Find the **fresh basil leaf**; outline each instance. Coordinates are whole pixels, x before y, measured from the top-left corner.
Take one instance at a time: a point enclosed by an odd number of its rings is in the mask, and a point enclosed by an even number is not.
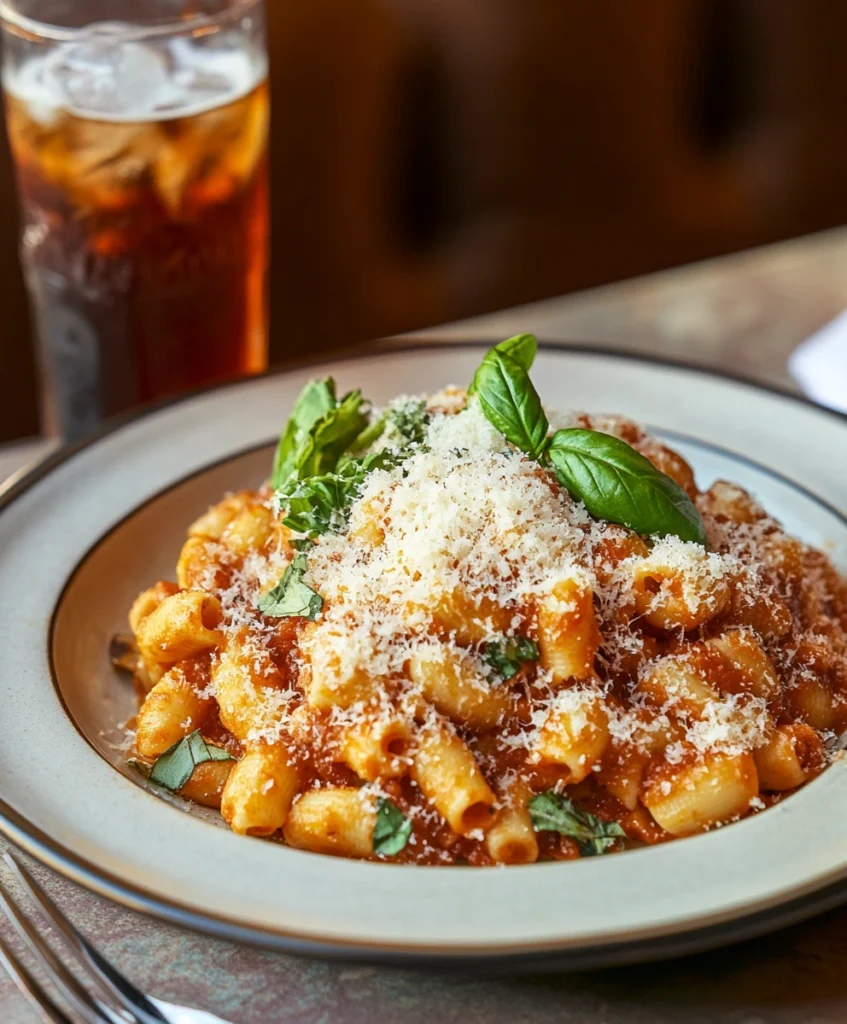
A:
[[[599,855],[610,850],[626,835],[619,823],[605,820],[579,808],[568,798],[551,790],[531,798],[527,805],[534,829],[538,831],[554,831],[574,839],[577,843],[583,856]]]
[[[673,535],[705,546],[707,538],[702,518],[691,500],[678,484],[660,471],[644,456],[620,439],[601,432],[573,428],[558,431],[553,437],[547,453],[560,483],[576,498],[582,501],[590,514],[596,518],[624,525],[641,534],[657,536]]]
[[[405,442],[411,444],[419,444],[423,442],[430,419],[427,409],[426,400],[419,398],[413,398],[389,405],[386,415],[388,423]]]
[[[310,478],[287,488],[282,488],[277,494],[280,505],[288,510],[283,523],[297,532],[315,536],[329,532],[338,532],[346,526],[351,506],[361,492],[365,479],[373,470],[394,468],[408,457],[408,452],[397,452],[385,449],[370,454],[360,459],[352,459],[343,464],[338,472]]]
[[[511,443],[534,459],[538,459],[547,446],[549,425],[538,395],[525,369],[509,356],[493,350],[483,361],[475,376],[476,391],[485,416]]]
[[[313,546],[313,540],[309,537],[303,537],[289,540],[290,545],[298,552],[307,552],[311,550]]]
[[[285,430],[280,439],[276,452],[271,479],[271,486],[276,488],[282,485],[294,471],[298,454],[306,440],[310,431],[318,421],[336,407],[337,403],[333,378],[327,378],[321,381],[311,381],[303,389],[295,404]]]
[[[486,645],[483,655],[483,661],[487,663],[501,680],[506,681],[517,674],[523,663],[537,661],[540,656],[540,652],[536,642],[527,637],[519,636],[489,641]]]
[[[208,745],[198,730],[179,741],[157,759],[148,776],[150,782],[174,792],[181,790],[191,777],[196,766],[209,761],[233,760],[230,754],[221,748]]]
[[[406,846],[412,831],[412,821],[403,815],[397,806],[390,800],[380,796],[376,802],[376,819],[373,832],[372,847],[374,853],[384,856],[394,856],[400,853]]]
[[[386,416],[382,415],[370,423],[356,438],[350,447],[349,451],[340,461],[339,465],[343,464],[345,460],[362,455],[381,437],[386,428],[388,421]]]
[[[334,409],[329,411],[313,424],[302,446],[296,455],[293,473],[300,480],[334,471],[340,459],[368,424],[368,418],[364,410],[365,403],[360,391],[356,390],[345,395]]]
[[[369,425],[365,403],[359,390],[348,393],[340,401],[336,399],[335,384],[331,377],[321,381],[310,382],[301,393],[277,448],[271,480],[274,489],[278,489],[293,479],[299,480],[335,470],[340,459]]]
[[[494,347],[484,358],[488,358],[492,352],[499,352],[510,357],[528,372],[532,367],[537,351],[538,344],[536,337],[532,334],[520,334],[505,340]],[[468,389],[468,396],[472,395],[476,390],[476,381],[474,380]]]
[[[315,622],[323,606],[323,599],[313,589],[303,582],[302,578],[307,569],[307,559],[304,553],[298,552],[287,567],[279,583],[272,590],[260,597],[257,603],[258,610],[269,617],[303,617]]]

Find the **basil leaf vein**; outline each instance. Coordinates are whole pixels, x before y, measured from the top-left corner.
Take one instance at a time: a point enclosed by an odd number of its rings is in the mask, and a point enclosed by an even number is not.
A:
[[[547,452],[559,482],[576,498],[582,501],[592,516],[629,527],[639,533],[657,536],[675,535],[683,540],[705,545],[707,540],[703,521],[693,502],[678,484],[660,471],[645,457],[619,438],[592,430],[573,428],[555,432]]]
[[[226,750],[207,744],[198,729],[176,743],[158,758],[147,776],[150,782],[174,792],[181,790],[190,779],[196,766],[209,761],[217,761],[234,760]],[[140,762],[131,765],[140,771]]]
[[[257,603],[258,610],[269,617],[302,617],[315,621],[323,608],[323,600],[317,592],[303,582],[302,578],[307,570],[307,558],[305,553],[298,551],[287,567],[279,583],[271,590],[260,597]]]
[[[489,665],[499,678],[504,681],[509,680],[517,674],[523,663],[538,661],[540,653],[537,643],[528,637],[517,636],[488,641],[482,656],[485,663]]]
[[[578,807],[566,796],[550,790],[545,793],[534,796],[526,803],[535,831],[554,831],[576,840],[583,857],[597,855],[610,851],[626,834],[618,822],[606,821]]]
[[[376,817],[373,834],[372,847],[374,853],[383,856],[394,856],[401,852],[407,844],[412,831],[412,821],[404,815],[392,801],[383,797],[379,797],[376,802]]]
[[[478,369],[474,380],[478,397],[484,413],[490,422],[513,444],[533,459],[538,459],[547,447],[549,424],[538,395],[525,368],[509,356],[494,349],[487,355]]]
[[[494,347],[491,351],[507,355],[520,365],[527,372],[531,369],[537,352],[538,345],[536,337],[528,332],[508,338]],[[467,389],[468,397],[476,392],[476,378]],[[489,358],[490,352],[484,358]]]

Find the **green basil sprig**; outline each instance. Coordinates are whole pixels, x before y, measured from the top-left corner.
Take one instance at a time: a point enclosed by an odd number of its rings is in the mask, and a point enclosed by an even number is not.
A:
[[[528,637],[518,636],[488,641],[482,656],[483,661],[487,663],[501,680],[505,681],[515,676],[520,670],[522,664],[537,661],[540,656],[540,652],[537,643]]]
[[[219,761],[234,760],[226,750],[207,744],[198,729],[176,743],[158,758],[148,773],[143,763],[132,759],[127,763],[146,777],[150,782],[176,793],[183,788],[190,779],[196,766],[209,761]]]
[[[547,454],[559,481],[569,492],[583,502],[589,513],[597,518],[624,525],[641,534],[657,536],[675,535],[683,540],[705,545],[707,541],[703,520],[690,498],[676,482],[661,472],[643,455],[619,438],[592,430],[573,428],[558,431],[552,438]]]
[[[535,335],[528,333],[524,333],[509,338],[495,346],[484,358],[489,358],[493,352],[503,354],[511,358],[528,372],[531,368],[537,353],[538,344]],[[476,392],[476,377],[467,390],[469,396]]]
[[[485,416],[506,439],[534,460],[540,458],[548,443],[549,424],[538,394],[533,385],[526,369],[508,355],[493,349],[485,358],[477,371],[474,380],[477,395]]]
[[[332,378],[308,383],[299,396],[277,448],[271,480],[272,488],[280,488],[293,478],[299,480],[334,470],[342,456],[368,426],[365,402],[359,390],[351,391],[339,401],[336,397],[335,384]]]
[[[279,583],[270,591],[260,597],[257,603],[258,610],[270,617],[303,617],[315,622],[322,609],[324,601],[317,592],[303,582],[302,578],[307,570],[307,555],[298,551],[287,567]]]
[[[590,856],[602,854],[614,848],[625,836],[625,832],[617,822],[605,821],[573,804],[568,798],[551,790],[531,798],[527,805],[534,829],[538,831],[554,831],[576,840],[582,856]]]
[[[383,856],[395,856],[401,852],[407,844],[412,831],[412,821],[404,815],[392,801],[383,797],[379,797],[376,802],[376,819],[373,832],[372,847],[374,853]]]
[[[359,390],[350,392],[338,401],[332,377],[321,381],[310,382],[301,393],[277,448],[271,481],[280,508],[286,510],[284,521],[292,530],[314,536],[344,529],[353,502],[360,492],[366,475],[376,468],[394,468],[412,453],[411,446],[422,443],[429,420],[425,400],[411,399],[391,405],[382,416],[369,423],[366,404]],[[309,598],[292,562],[292,573],[259,602],[266,614],[283,614],[277,609],[305,608],[315,614],[316,602]],[[363,455],[389,428],[398,441],[379,451]],[[286,610],[284,614],[305,614]]]
[[[295,461],[295,471],[299,480],[334,470],[340,459],[368,423],[367,414],[362,410],[365,404],[360,391],[356,390],[343,397],[335,408],[318,420],[310,431]]]
[[[514,346],[510,355],[504,348],[516,339],[510,339],[486,354],[473,380],[485,416],[504,437],[531,458],[550,463],[559,481],[595,518],[624,525],[641,534],[656,536],[672,535],[706,546],[707,539],[702,517],[689,497],[677,483],[661,472],[644,456],[620,439],[601,432],[574,428],[557,431],[550,439],[548,421],[525,366],[513,358],[516,351],[526,361],[535,348]]]
[[[303,389],[295,404],[285,430],[281,436],[276,450],[271,480],[271,485],[276,488],[282,485],[294,471],[298,453],[302,447],[310,431],[318,421],[336,407],[335,384],[331,377],[321,381],[311,381]]]

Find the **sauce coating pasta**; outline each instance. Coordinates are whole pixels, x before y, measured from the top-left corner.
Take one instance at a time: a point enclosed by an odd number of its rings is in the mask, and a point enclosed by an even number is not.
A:
[[[451,387],[426,399],[400,399],[382,413],[366,409],[359,433],[369,442],[347,466],[334,455],[330,477],[301,476],[297,489],[241,491],[199,515],[178,558],[177,583],[157,582],[134,603],[130,621],[138,652],[138,756],[151,768],[195,731],[222,754],[178,790],[222,810],[233,830],[324,853],[425,864],[506,864],[571,858],[694,834],[747,816],[783,798],[824,770],[834,741],[847,727],[847,583],[825,555],[788,536],[749,493],[722,480],[700,492],[686,460],[623,417],[548,414],[557,425],[619,437],[670,478],[699,512],[708,543],[646,534],[591,516],[543,458],[529,458],[492,426],[478,399]]]

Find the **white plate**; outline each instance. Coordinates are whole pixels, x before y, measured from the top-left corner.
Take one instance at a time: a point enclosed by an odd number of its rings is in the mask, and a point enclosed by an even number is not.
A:
[[[0,621],[3,625],[0,696],[2,720],[0,828],[21,846],[69,876],[132,907],[211,932],[292,951],[381,959],[537,962],[552,959],[572,966],[623,961],[694,949],[760,932],[840,901],[847,891],[847,764],[839,761],[802,791],[766,813],[706,835],[609,857],[499,869],[429,868],[356,862],[319,856],[233,835],[203,814],[184,813],[120,770],[113,723],[128,705],[126,691],[108,668],[105,649],[135,593],[159,576],[170,576],[187,522],[222,492],[258,482],[270,467],[270,439],[277,434],[301,385],[317,372],[335,374],[342,389],[360,385],[378,403],[400,392],[435,390],[448,381],[467,382],[480,359],[480,346],[417,347],[275,375],[204,392],[117,426],[78,450],[61,454],[14,486],[0,499]],[[547,404],[629,414],[667,435],[695,466],[701,486],[722,475],[752,490],[794,532],[829,551],[847,569],[847,419],[799,400],[706,373],[607,353],[546,347],[533,370]]]

